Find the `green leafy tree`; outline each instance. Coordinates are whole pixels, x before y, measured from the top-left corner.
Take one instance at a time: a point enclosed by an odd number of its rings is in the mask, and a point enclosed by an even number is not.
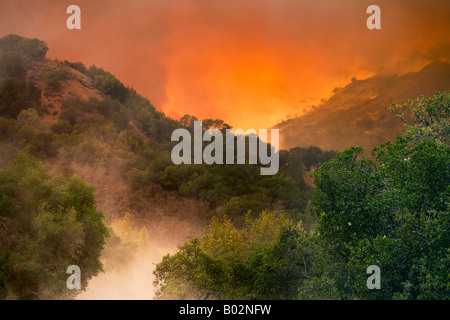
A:
[[[59,176],[52,176],[38,161],[26,154],[19,154],[6,169],[0,171],[0,249],[0,290],[2,298],[19,299],[38,299],[69,298],[77,295],[75,291],[66,289],[66,281],[69,275],[65,272],[69,265],[78,265],[82,271],[82,287],[86,289],[88,280],[102,270],[100,255],[108,233],[103,221],[103,214],[96,210],[93,188],[76,177],[66,179]]]
[[[449,248],[450,152],[445,136],[449,107],[447,94],[437,94],[432,98],[421,98],[419,109],[411,110],[413,122],[408,124],[406,134],[397,138],[395,145],[389,142],[373,150],[373,159],[361,158],[362,149],[358,147],[350,148],[322,166],[314,175],[317,190],[315,194],[315,209],[319,216],[318,231],[327,248],[339,266],[340,273],[333,278],[338,287],[342,297],[372,299],[448,299],[450,294],[449,268],[450,264]],[[377,265],[381,268],[382,290],[368,290],[366,286],[367,275],[365,271],[369,265]]]
[[[154,272],[155,276],[156,299],[295,299],[298,295],[298,288],[316,271],[312,270],[316,252],[320,247],[315,244],[315,240],[302,229],[301,224],[296,225],[283,214],[264,210],[256,219],[247,214],[243,229],[236,229],[231,220],[225,217],[222,222],[215,217],[200,238],[195,238],[184,244],[177,253],[165,256],[157,266]]]
[[[393,111],[396,115],[399,118],[405,123],[407,136],[411,137],[415,143],[426,141],[430,141],[443,143],[450,147],[450,92],[441,93],[437,92],[434,97],[427,97],[423,96],[404,104],[394,104],[389,110]]]

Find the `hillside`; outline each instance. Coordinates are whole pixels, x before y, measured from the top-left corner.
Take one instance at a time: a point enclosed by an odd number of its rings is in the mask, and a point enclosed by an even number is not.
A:
[[[126,286],[130,288],[127,296],[136,298],[143,289],[151,297],[152,268],[151,263],[159,261],[162,256],[202,230],[212,216],[227,214],[237,226],[242,226],[246,215],[250,210],[255,217],[264,209],[282,211],[296,221],[302,220],[307,231],[313,227],[315,219],[309,211],[312,189],[304,180],[304,171],[300,154],[287,151],[281,155],[279,173],[273,176],[262,176],[258,165],[173,165],[170,154],[175,143],[170,141],[172,131],[182,127],[192,131],[192,121],[177,121],[169,118],[133,89],[126,86],[112,74],[94,65],[87,68],[83,63],[47,59],[46,54],[48,50],[45,41],[10,35],[0,39],[0,169],[7,168],[17,156],[24,153],[42,163],[52,174],[66,178],[77,176],[94,186],[96,208],[104,214],[106,224],[112,231],[102,257],[105,266],[106,274],[94,279],[94,289],[87,291],[89,297],[101,296],[122,297],[116,285],[109,287],[110,283],[120,282],[122,291]],[[227,126],[221,119],[204,119],[204,131],[211,126],[223,131]],[[129,280],[127,274],[136,273],[149,275],[142,279]],[[129,271],[143,265],[144,270]],[[195,116],[183,117],[194,121]],[[142,243],[151,243],[143,247]]]
[[[192,133],[195,116],[186,115],[177,122],[156,109],[149,100],[125,85],[112,74],[94,65],[87,67],[82,63],[46,59],[47,46],[44,41],[9,35],[0,40],[0,299],[59,299],[72,297],[97,299],[180,298],[234,298],[269,299],[318,298],[323,290],[334,293],[329,298],[368,298],[367,293],[347,292],[338,283],[353,283],[356,275],[335,271],[359,269],[366,275],[366,265],[355,265],[353,261],[367,262],[368,258],[355,256],[347,262],[348,253],[341,257],[339,251],[366,252],[365,244],[384,233],[398,244],[386,257],[400,265],[424,251],[427,258],[420,266],[431,265],[425,272],[439,275],[448,262],[440,259],[445,256],[448,232],[444,224],[448,201],[442,201],[448,186],[448,147],[429,140],[415,148],[405,141],[387,147],[376,162],[357,159],[358,147],[340,154],[311,145],[327,138],[324,149],[335,149],[346,143],[353,145],[365,134],[375,141],[401,130],[394,117],[381,107],[385,102],[405,99],[414,92],[427,93],[445,89],[448,84],[449,65],[440,63],[431,64],[418,73],[357,81],[340,90],[319,108],[303,117],[305,134],[311,138],[304,146],[279,151],[279,173],[264,177],[256,165],[175,165],[171,159],[171,133],[181,127]],[[427,121],[414,133],[428,132],[427,138],[447,131],[449,94],[445,93],[428,99],[434,123],[430,134]],[[84,292],[66,292],[67,264],[82,267]],[[435,237],[428,242],[444,250],[411,245],[410,241],[403,242],[404,234],[431,234]],[[215,128],[224,132],[229,126],[221,119],[203,119],[203,129]],[[411,213],[423,214],[418,221],[432,220],[429,231],[408,221]],[[291,138],[302,142],[292,119],[283,125],[293,125]],[[315,170],[313,189],[304,176]],[[421,287],[430,287],[419,276],[412,274]],[[435,292],[424,292],[441,297],[439,280]],[[389,298],[401,288],[376,297]],[[436,212],[436,218],[430,218],[429,212]],[[410,275],[401,268],[399,275]],[[398,274],[392,273],[397,286]],[[315,213],[325,213],[320,220]]]
[[[311,145],[315,145],[325,149],[333,149],[341,151],[352,146],[360,145],[366,149],[370,149],[387,140],[393,140],[404,129],[401,121],[395,118],[393,114],[385,109],[393,103],[405,103],[410,99],[414,99],[422,95],[431,96],[437,91],[441,92],[450,90],[450,64],[441,62],[432,62],[420,71],[402,75],[384,76],[377,76],[363,80],[355,80],[343,88],[337,88],[331,98],[327,100],[305,115],[278,123],[273,127],[280,129],[281,148],[303,147]]]
[[[152,263],[158,262],[164,254],[175,249],[181,243],[201,230],[215,212],[205,201],[180,195],[177,191],[164,189],[158,181],[160,171],[170,164],[169,146],[170,133],[180,124],[155,109],[149,101],[125,86],[111,74],[94,66],[87,68],[81,63],[53,60],[46,58],[47,48],[45,42],[37,39],[27,39],[13,34],[0,39],[0,169],[7,168],[18,153],[30,154],[41,162],[54,174],[69,178],[76,175],[95,187],[95,207],[104,214],[106,224],[111,229],[102,257],[106,273],[94,279],[84,297],[120,298],[128,294],[127,298],[152,298]],[[150,165],[161,164],[152,168],[153,180],[144,181],[142,177]],[[132,280],[127,276],[138,266],[142,269],[137,272],[146,276]],[[120,283],[120,287],[107,285]],[[4,215],[0,209],[0,220]],[[131,292],[125,293],[128,287]]]
[[[59,61],[46,59],[44,60],[30,60],[26,61],[25,66],[26,74],[25,79],[31,82],[41,90],[42,117],[45,123],[56,123],[59,118],[61,110],[61,106],[65,103],[73,99],[79,99],[83,101],[89,101],[89,99],[94,99],[101,100],[106,96],[95,88],[92,80],[86,75],[70,67],[66,63]],[[55,70],[65,73],[65,80],[60,82],[58,88],[54,88],[46,83],[45,75],[50,73]]]
[[[313,190],[304,183],[300,154],[285,152],[280,160],[280,173],[274,176],[261,176],[257,166],[198,165],[194,166],[172,164],[170,156],[171,149],[176,144],[170,141],[172,132],[177,128],[184,127],[191,131],[195,116],[183,117],[186,121],[176,121],[167,117],[156,109],[148,100],[126,86],[110,73],[93,65],[88,68],[80,62],[75,63],[50,60],[45,57],[48,49],[43,41],[11,35],[0,39],[0,70],[3,74],[3,85],[0,89],[0,115],[11,133],[4,147],[15,149],[19,140],[19,150],[26,150],[37,156],[50,166],[67,176],[76,173],[97,186],[99,196],[105,181],[110,177],[94,179],[95,175],[116,175],[118,180],[113,183],[118,186],[125,185],[130,191],[113,196],[118,188],[111,190],[97,200],[101,203],[109,203],[116,216],[128,211],[137,211],[118,204],[123,195],[129,193],[135,196],[148,190],[157,197],[167,198],[167,194],[183,198],[182,203],[187,199],[208,205],[209,210],[192,213],[198,217],[210,216],[212,212],[225,213],[242,223],[244,216],[249,209],[256,213],[267,208],[284,209],[297,218],[304,214]],[[203,130],[213,127],[224,131],[227,126],[221,119],[204,119]],[[146,211],[153,206],[136,201]],[[29,135],[24,140],[20,131],[29,130]],[[186,216],[186,214],[169,210],[168,214]],[[93,170],[94,177],[89,177],[89,167]],[[111,188],[112,182],[105,184],[105,188]],[[291,163],[299,163],[298,168],[293,167]],[[144,197],[141,202],[146,203],[148,197]],[[195,204],[196,208],[204,206]],[[6,163],[7,157],[1,160]]]

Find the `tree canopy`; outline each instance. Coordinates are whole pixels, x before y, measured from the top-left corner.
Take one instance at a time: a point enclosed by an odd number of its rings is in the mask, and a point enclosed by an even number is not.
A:
[[[75,176],[68,179],[50,174],[39,161],[26,154],[19,154],[6,169],[0,171],[0,298],[35,299],[70,298],[77,293],[66,288],[66,281],[69,275],[65,272],[69,265],[78,265],[82,271],[82,288],[86,288],[89,279],[98,274],[103,269],[99,258],[108,233],[103,220],[103,214],[96,210],[93,188]]]
[[[395,143],[387,142],[374,149],[371,158],[363,158],[361,147],[354,147],[339,153],[336,157],[324,163],[312,174],[316,188],[312,210],[318,215],[318,222],[314,233],[308,233],[281,214],[263,211],[259,217],[247,221],[242,229],[236,229],[228,219],[220,223],[215,219],[202,236],[188,242],[175,254],[166,256],[155,270],[157,298],[237,299],[449,299],[450,295],[450,232],[450,151],[446,134],[448,127],[449,93],[437,94],[433,97],[409,102],[410,111],[404,106],[394,106],[395,110],[408,111],[412,116],[405,133],[397,138]],[[381,269],[381,290],[368,290],[366,269],[373,264]]]

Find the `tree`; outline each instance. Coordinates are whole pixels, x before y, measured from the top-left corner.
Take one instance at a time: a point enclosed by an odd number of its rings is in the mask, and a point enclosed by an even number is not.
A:
[[[38,109],[40,108],[41,91],[30,82],[28,81],[18,80],[10,78],[3,79],[0,79],[0,115],[9,118],[16,118],[23,109],[33,108]]]
[[[81,62],[70,62],[66,60],[64,62],[65,64],[73,69],[78,71],[84,74],[88,73],[87,72],[87,69],[85,65]]]
[[[45,126],[43,122],[42,122],[36,109],[30,108],[31,109],[22,110],[18,116],[17,121],[20,125],[27,125],[41,130],[45,128]]]
[[[298,172],[297,175],[301,174],[301,177],[295,179],[299,181],[299,185],[304,184],[302,172],[304,170],[309,171],[318,169],[321,164],[335,157],[336,152],[332,150],[328,151],[324,151],[320,148],[315,146],[311,146],[307,148],[298,147],[292,148],[284,154],[285,159],[281,162],[284,163],[284,170],[293,173],[294,179],[296,176],[295,172]]]
[[[111,97],[120,101],[121,103],[125,102],[129,94],[127,89],[115,76],[101,68],[98,68],[94,65],[87,70],[87,74],[93,81],[95,87],[102,92]]]
[[[9,51],[5,52],[0,52],[0,77],[17,77],[21,75],[24,69],[22,56],[18,53]]]
[[[22,38],[21,40],[17,42],[15,46],[15,50],[26,56],[27,56],[32,59],[44,59],[48,50],[47,44],[45,42],[35,38],[34,39]]]
[[[264,211],[255,219],[248,214],[243,228],[239,230],[234,226],[231,220],[225,217],[222,222],[215,217],[200,238],[194,238],[183,245],[177,253],[165,256],[157,266],[154,272],[155,278],[156,298],[162,299],[295,299],[298,294],[298,289],[313,271],[312,268],[318,246],[314,244],[315,240],[302,229],[301,224],[296,225],[281,213]]]
[[[407,125],[407,132],[402,136],[398,137],[395,144],[388,142],[373,150],[373,160],[361,158],[362,148],[355,147],[338,154],[336,158],[324,164],[313,174],[317,188],[314,201],[316,211],[319,215],[318,230],[330,253],[340,266],[341,278],[334,278],[343,297],[371,299],[448,299],[450,295],[450,283],[447,271],[450,265],[449,246],[450,204],[450,152],[443,128],[448,125],[448,94],[438,94],[431,98],[422,98],[420,108],[415,111],[411,105],[412,122]],[[371,264],[380,266],[382,274],[382,290],[367,290],[365,282],[367,278],[365,270]]]
[[[83,123],[86,119],[86,112],[89,108],[89,104],[86,102],[79,99],[72,99],[72,100],[64,102],[61,109],[60,120],[64,120],[68,121],[71,125]]]
[[[32,59],[41,59],[45,58],[48,48],[46,43],[36,38],[32,39],[22,37],[14,34],[10,34],[0,39],[0,51],[15,53],[19,54]]]
[[[103,214],[96,210],[93,188],[77,177],[68,179],[58,176],[53,176],[44,168],[42,164],[27,154],[19,154],[6,169],[0,171],[0,236],[2,240],[0,244],[0,291],[2,298],[19,299],[36,299],[69,298],[75,296],[77,291],[67,290],[66,281],[69,275],[65,272],[69,265],[78,265],[82,271],[82,287],[86,289],[88,280],[102,270],[100,255],[108,233],[103,221]]]
[[[0,50],[3,51],[14,51],[18,42],[25,38],[22,37],[14,34],[9,34],[11,35],[4,36],[4,37],[0,39]]]
[[[196,121],[198,121],[198,118],[194,116],[187,114],[180,118],[180,124],[184,127],[190,130],[193,130],[195,120]]]
[[[434,97],[427,97],[423,96],[404,104],[394,104],[389,110],[393,111],[396,115],[399,118],[405,123],[407,136],[411,137],[416,144],[423,141],[430,141],[443,143],[450,147],[450,92],[441,93],[437,92]]]

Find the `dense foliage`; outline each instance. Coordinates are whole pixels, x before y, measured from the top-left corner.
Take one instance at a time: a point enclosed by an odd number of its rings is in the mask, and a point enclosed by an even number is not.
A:
[[[344,297],[373,298],[386,299],[399,298],[440,299],[449,298],[450,286],[448,270],[450,265],[449,244],[450,214],[449,210],[450,152],[449,148],[432,142],[422,142],[412,147],[407,144],[409,139],[399,138],[395,145],[388,144],[375,150],[375,162],[364,159],[356,160],[362,149],[354,148],[346,151],[333,160],[323,165],[314,176],[318,191],[315,198],[316,209],[320,214],[318,229],[329,250],[337,260],[341,262],[349,277],[359,281],[343,283],[341,287]],[[365,286],[365,269],[370,265],[378,265],[382,271],[382,290],[369,291]]]
[[[41,59],[45,58],[48,48],[46,43],[36,38],[32,39],[21,37],[17,35],[12,34],[4,37],[0,39],[0,51],[9,52],[15,52],[19,53],[24,57],[32,59]]]
[[[433,97],[423,97],[391,109],[407,124],[405,134],[374,149],[370,158],[364,158],[361,148],[355,147],[339,153],[314,147],[280,150],[280,170],[275,176],[261,176],[258,165],[173,165],[169,154],[175,143],[170,141],[172,130],[182,127],[192,131],[195,116],[187,115],[177,122],[160,113],[149,101],[125,86],[110,73],[94,66],[87,68],[81,63],[60,62],[60,68],[43,74],[43,91],[50,90],[57,95],[72,68],[84,74],[104,96],[98,100],[65,99],[56,123],[50,125],[42,120],[41,90],[25,79],[26,63],[43,59],[48,49],[42,41],[12,35],[0,39],[0,155],[0,228],[0,298],[52,298],[66,295],[65,282],[67,265],[76,264],[82,267],[84,282],[101,270],[99,258],[107,233],[101,213],[96,210],[92,187],[75,177],[67,178],[51,175],[33,156],[47,162],[58,159],[64,162],[115,170],[114,162],[122,163],[122,176],[134,190],[167,191],[206,202],[217,214],[204,233],[181,246],[179,252],[165,257],[155,270],[156,298],[242,299],[448,299],[450,290],[449,207],[450,179],[449,124],[449,93],[438,93]],[[366,267],[377,264],[381,269],[381,290],[368,290]],[[221,119],[203,119],[203,127],[225,130],[231,127]],[[314,178],[315,192],[304,176],[311,172]],[[114,234],[110,242],[120,242]]]
[[[2,117],[9,118],[16,118],[22,109],[34,108],[38,111],[40,106],[41,91],[28,81],[11,78],[0,78],[0,113]]]
[[[165,256],[154,272],[155,276],[156,298],[161,299],[237,299],[295,299],[298,294],[298,287],[314,273],[310,270],[312,265],[320,264],[320,247],[318,247],[314,237],[308,236],[300,224],[295,224],[282,213],[263,211],[256,220],[246,215],[245,226],[238,230],[226,216],[222,222],[214,218],[200,238],[195,238],[184,244],[176,254]]]
[[[57,90],[61,89],[61,85],[60,82],[62,81],[66,81],[67,79],[67,73],[62,70],[52,70],[44,75],[45,84],[50,88],[56,90]]]
[[[108,141],[108,148],[119,149],[127,153],[128,164],[124,174],[131,185],[136,189],[151,186],[159,186],[182,195],[208,202],[212,208],[217,208],[241,225],[245,215],[249,210],[256,214],[265,209],[284,209],[289,216],[296,220],[302,219],[305,223],[305,228],[310,229],[314,223],[314,218],[307,214],[308,201],[312,198],[312,189],[304,180],[304,172],[317,168],[321,163],[335,156],[334,151],[323,151],[318,147],[292,149],[280,152],[280,172],[272,177],[262,177],[257,166],[245,165],[236,166],[224,165],[174,165],[170,158],[170,152],[175,143],[169,141],[174,129],[181,127],[193,131],[193,122],[198,120],[195,116],[185,115],[179,122],[169,119],[162,113],[157,111],[151,103],[131,89],[126,87],[110,73],[94,66],[87,68],[80,63],[65,63],[69,66],[86,74],[92,79],[96,88],[108,96],[103,100],[86,102],[80,101],[67,102],[63,107],[59,123],[51,127],[55,133],[92,132],[95,125],[106,130],[104,122],[111,123],[107,131],[97,132],[103,136],[102,141]],[[221,119],[203,119],[203,130],[213,127],[222,131],[231,127]],[[138,130],[128,124],[131,120]],[[95,117],[88,114],[96,111]],[[99,153],[92,150],[92,155]]]
[[[320,217],[314,234],[306,233],[287,220],[273,216],[266,220],[268,213],[263,212],[258,220],[247,222],[243,230],[237,231],[227,219],[222,223],[214,221],[200,239],[194,239],[182,246],[176,254],[166,256],[155,271],[158,298],[187,298],[214,299],[218,298],[249,299],[450,299],[450,229],[450,150],[448,144],[449,93],[437,94],[433,97],[410,101],[409,120],[406,134],[397,138],[395,145],[389,142],[374,149],[370,159],[363,158],[361,147],[350,148],[322,165],[313,175],[316,187],[313,210]],[[366,284],[369,275],[365,272],[370,265],[377,265],[381,271],[381,290],[369,290]],[[250,231],[254,225],[261,225],[260,221],[266,221],[264,230],[271,230],[256,237],[256,242],[247,241],[255,238]],[[394,106],[394,110],[405,110],[405,106]]]
[[[69,179],[58,176],[52,176],[37,160],[26,154],[19,154],[6,169],[0,171],[0,298],[39,299],[70,297],[76,293],[66,288],[66,281],[69,275],[65,272],[68,266],[77,265],[83,270],[82,283],[86,289],[88,280],[102,270],[100,255],[104,245],[107,231],[103,221],[103,214],[96,210],[93,188],[75,176]]]
[[[0,167],[5,168],[16,153],[23,153],[19,158],[28,159],[23,172],[46,171],[25,155],[31,155],[47,163],[56,162],[96,167],[115,171],[117,162],[121,164],[123,178],[136,190],[151,189],[157,192],[164,190],[205,202],[220,215],[227,213],[235,225],[244,226],[246,214],[251,211],[249,218],[256,218],[261,210],[285,210],[286,216],[296,221],[303,220],[305,229],[312,230],[315,220],[310,211],[312,195],[312,188],[304,182],[303,174],[308,169],[305,161],[309,151],[300,152],[283,151],[280,157],[280,172],[273,177],[261,176],[257,166],[245,165],[216,165],[175,166],[171,161],[170,152],[175,143],[169,141],[173,130],[182,127],[191,130],[195,117],[186,115],[180,122],[171,119],[155,109],[151,103],[131,89],[126,87],[110,73],[94,66],[87,68],[81,63],[59,62],[56,69],[43,72],[40,84],[27,81],[25,70],[34,63],[43,64],[46,51],[46,44],[12,35],[0,39],[0,157]],[[63,264],[67,269],[70,257],[58,252],[62,257],[47,261],[41,266],[41,257],[20,251],[22,247],[37,245],[34,238],[36,230],[11,230],[12,217],[8,217],[8,221],[2,219],[0,224],[2,259],[2,297],[15,298],[48,298],[58,296],[63,293],[61,278],[67,278]],[[49,124],[43,121],[42,115],[48,114],[48,106],[41,104],[41,95],[55,97],[73,76],[69,67],[81,72],[91,78],[93,85],[104,94],[104,98],[97,100],[66,99],[60,108],[56,123]],[[29,225],[40,212],[40,206],[48,202],[56,203],[65,201],[62,178],[47,177],[48,173],[42,173],[42,184],[36,184],[36,192],[47,183],[51,193],[51,201],[45,197],[28,199],[35,202],[36,207],[30,207],[28,213]],[[38,269],[22,276],[32,278],[43,270],[43,278],[38,278],[28,287],[15,281],[13,271],[27,261],[39,264]],[[72,228],[71,224],[61,219],[69,218],[72,211],[48,211],[56,221],[55,229]],[[228,129],[229,125],[218,119],[204,119],[204,128]],[[12,261],[5,253],[15,249],[22,255],[21,262]],[[100,269],[93,266],[88,274],[80,264],[86,281]],[[58,283],[44,290],[46,281],[54,281]],[[93,241],[92,250],[100,250],[101,245]],[[77,251],[92,240],[78,243]],[[19,197],[16,201],[20,206],[25,199]],[[95,216],[95,207],[90,207],[89,212]],[[70,177],[71,173],[63,168],[66,176]],[[19,241],[10,244],[10,237]],[[52,185],[54,179],[59,180],[58,185]],[[320,154],[321,150],[314,149],[314,154]],[[75,181],[71,177],[67,183]]]

